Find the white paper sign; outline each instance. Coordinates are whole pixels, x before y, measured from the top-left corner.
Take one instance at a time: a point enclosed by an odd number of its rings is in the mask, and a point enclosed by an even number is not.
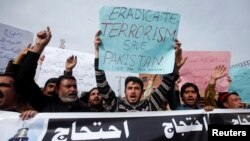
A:
[[[55,77],[62,75],[65,69],[65,63],[67,58],[72,55],[76,55],[77,57],[77,64],[75,68],[73,70],[73,75],[77,80],[78,90],[81,91],[89,91],[91,88],[96,87],[95,73],[94,68],[94,55],[86,53],[69,50],[65,49],[50,47],[46,47],[42,54],[46,56],[40,67],[38,65],[38,71],[37,69],[38,76],[36,80],[38,84],[40,87],[44,87],[45,82],[50,78]]]
[[[20,52],[22,48],[26,47],[28,44],[33,42],[33,36],[34,36],[32,32],[27,31],[10,26],[6,25],[0,23],[0,62],[0,73],[1,73],[5,72],[8,61],[14,58]]]

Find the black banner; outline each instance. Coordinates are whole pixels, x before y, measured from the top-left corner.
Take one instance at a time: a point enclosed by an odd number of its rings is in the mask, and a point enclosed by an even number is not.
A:
[[[233,110],[216,109],[211,112],[206,112],[203,110],[187,110],[152,112],[133,112],[111,113],[40,113],[33,119],[24,121],[20,120],[19,113],[13,112],[0,111],[1,118],[0,123],[0,133],[4,136],[0,136],[0,140],[8,140],[13,141],[22,139],[26,139],[34,141],[97,141],[101,140],[112,141],[178,141],[211,141],[219,139],[238,139],[241,141],[249,140],[250,134],[250,110],[245,110],[241,109]]]
[[[115,118],[87,118],[53,119],[49,119],[47,132],[45,135],[43,140],[46,141],[50,140],[55,141],[63,140],[67,141],[84,140],[99,140],[104,139],[112,141],[117,141],[126,140],[130,141],[141,140],[145,141],[146,140],[152,141],[153,140],[159,141],[163,140],[176,141],[186,140],[199,141],[207,141],[207,132],[208,128],[207,119],[207,114],[193,114],[188,116],[184,115],[165,116],[141,117],[137,117]]]

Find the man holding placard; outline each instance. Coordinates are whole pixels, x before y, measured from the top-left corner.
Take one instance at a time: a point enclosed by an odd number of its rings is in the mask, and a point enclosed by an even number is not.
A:
[[[173,73],[162,75],[162,80],[161,84],[151,95],[149,99],[141,100],[140,100],[142,96],[143,92],[143,83],[141,79],[137,77],[131,76],[127,77],[125,81],[125,98],[117,98],[114,92],[109,85],[106,79],[105,72],[101,70],[100,71],[98,67],[99,59],[99,50],[101,42],[101,40],[99,36],[101,32],[100,30],[96,35],[95,40],[95,57],[96,55],[95,64],[96,77],[97,85],[98,89],[105,101],[108,106],[110,107],[111,111],[119,111],[123,112],[134,111],[155,111],[159,110],[161,104],[165,102],[169,99],[169,95],[173,95],[174,79],[175,76],[177,75],[180,68],[184,63],[186,59],[182,59],[182,51],[180,47],[181,43],[177,40],[175,45],[176,51],[176,65]],[[170,97],[174,97],[176,96],[172,96]]]
[[[103,98],[112,111],[157,111],[162,103],[169,101],[173,102],[174,94],[174,78],[185,59],[182,59],[181,43],[176,39],[177,35],[180,16],[179,14],[135,8],[119,7],[108,7],[106,6],[101,8],[100,13],[100,31],[96,34],[95,41],[95,55],[96,57],[95,64],[97,87]],[[148,100],[140,100],[143,94],[143,83],[141,78],[128,76],[125,81],[125,98],[118,98],[110,87],[106,80],[105,73],[104,70],[139,73],[164,74],[162,77],[162,83],[152,94]],[[174,45],[176,49],[176,53],[174,50]],[[176,64],[174,69],[175,62]]]
[[[149,10],[144,9],[121,7],[113,7],[103,6],[100,11],[100,28],[102,32],[101,38],[103,43],[100,48],[100,60],[99,65],[100,69],[112,71],[116,71],[138,73],[144,73],[163,74],[172,73],[174,66],[174,41],[177,37],[178,27],[180,18],[180,14],[166,12]]]

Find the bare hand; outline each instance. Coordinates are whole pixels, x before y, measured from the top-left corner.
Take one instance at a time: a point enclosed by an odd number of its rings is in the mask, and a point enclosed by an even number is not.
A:
[[[227,75],[225,72],[226,71],[226,67],[223,65],[220,65],[216,66],[211,76],[212,79],[217,80]]]
[[[40,54],[43,50],[44,48],[49,42],[52,36],[51,33],[49,26],[48,28],[47,26],[47,30],[44,30],[37,33],[36,41],[35,42],[35,46],[32,51]]]
[[[13,64],[20,64],[23,58],[27,55],[28,51],[32,49],[31,45],[32,46],[30,43],[29,45],[21,50],[15,59],[14,58]]]
[[[47,26],[47,30],[44,30],[37,33],[37,37],[35,43],[43,46],[46,46],[49,42],[52,36],[51,33],[49,26],[48,28]]]
[[[68,58],[67,59],[65,65],[66,72],[67,71],[72,71],[72,69],[76,66],[77,62],[77,56],[73,55],[72,55]]]
[[[39,64],[42,65],[42,63],[43,63],[45,59],[45,55],[43,53],[39,58]]]
[[[25,111],[21,113],[19,117],[23,120],[27,120],[34,117],[37,113],[37,111],[33,110],[27,110],[29,111]]]
[[[176,48],[175,57],[175,61],[177,69],[178,70],[183,66],[187,59],[187,58],[186,56],[183,60],[181,45],[181,44],[176,38],[175,43],[175,50]]]
[[[96,58],[99,58],[99,47],[101,44],[100,33],[101,35],[101,30],[99,30],[95,35],[94,46],[95,44],[95,54]]]

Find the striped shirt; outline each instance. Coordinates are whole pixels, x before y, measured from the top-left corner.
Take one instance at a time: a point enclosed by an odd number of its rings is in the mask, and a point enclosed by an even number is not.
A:
[[[168,95],[172,94],[174,92],[170,89],[173,89],[174,83],[174,76],[175,75],[171,74],[162,75],[162,81],[160,85],[151,95],[148,99],[141,100],[134,104],[133,105],[128,102],[126,98],[121,98],[117,97],[115,93],[110,86],[107,81],[104,70],[98,70],[98,59],[95,59],[95,71],[96,77],[97,87],[101,95],[105,101],[110,111],[114,112],[117,111],[123,112],[134,111],[157,111],[160,109],[160,105],[166,102],[168,98]]]

